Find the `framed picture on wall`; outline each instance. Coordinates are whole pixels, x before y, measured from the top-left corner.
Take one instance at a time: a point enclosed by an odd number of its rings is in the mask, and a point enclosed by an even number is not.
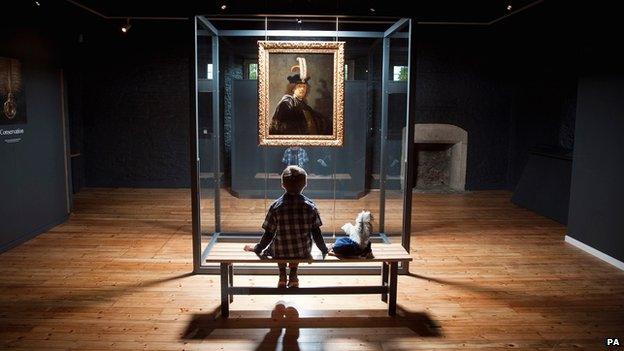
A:
[[[291,146],[309,145],[314,146],[342,146],[344,133],[344,42],[290,41],[259,41],[258,83],[259,93],[259,106],[258,132],[260,145]]]
[[[24,93],[24,88],[21,64],[19,60],[10,58],[0,57],[0,125],[22,124],[26,124],[26,105]]]

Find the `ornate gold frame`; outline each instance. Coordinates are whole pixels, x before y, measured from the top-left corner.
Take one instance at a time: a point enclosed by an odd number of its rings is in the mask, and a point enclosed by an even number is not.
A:
[[[259,55],[258,74],[259,96],[258,140],[259,145],[270,146],[289,146],[298,145],[339,147],[343,145],[344,131],[344,42],[295,41],[258,41]],[[269,126],[268,120],[270,115],[269,106],[269,57],[270,53],[332,53],[334,58],[333,113],[333,135],[278,135],[270,136],[268,132]]]

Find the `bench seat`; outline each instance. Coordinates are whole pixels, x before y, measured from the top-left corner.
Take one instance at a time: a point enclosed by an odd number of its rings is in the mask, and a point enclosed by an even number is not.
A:
[[[311,259],[264,259],[251,252],[242,251],[245,244],[237,243],[216,243],[211,249],[205,260],[206,263],[275,263],[292,262],[309,263],[364,262],[368,263],[371,262],[412,261],[411,257],[403,247],[399,244],[373,244],[373,252],[374,258],[370,259],[354,258],[339,258],[328,255],[323,259],[319,251],[314,246]]]
[[[215,243],[205,259],[205,263],[219,263],[221,276],[221,313],[224,318],[229,317],[229,305],[233,300],[233,295],[288,295],[295,294],[299,295],[346,294],[381,294],[381,300],[388,303],[388,314],[393,317],[396,313],[396,307],[398,262],[411,262],[413,257],[399,244],[373,244],[373,258],[368,259],[358,258],[341,258],[327,255],[324,260],[319,252],[314,250],[310,259],[270,259],[262,258],[252,252],[243,251],[244,243]],[[316,264],[333,263],[331,264],[374,262],[381,263],[381,284],[370,286],[340,286],[287,288],[267,287],[247,287],[233,286],[233,263],[284,263],[293,262]]]

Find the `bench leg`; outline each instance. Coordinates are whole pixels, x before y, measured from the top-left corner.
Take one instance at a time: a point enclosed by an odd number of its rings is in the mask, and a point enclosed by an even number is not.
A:
[[[388,285],[388,263],[386,262],[382,262],[381,271],[382,284],[380,285],[387,287]],[[381,294],[381,299],[384,303],[388,301],[388,296],[387,292],[385,292]]]
[[[234,265],[230,264],[228,270],[228,287],[233,287],[233,266]],[[233,301],[233,297],[234,295],[230,293],[229,296],[229,302],[232,303]]]
[[[228,273],[230,265],[229,263],[220,263],[220,272],[221,294],[221,315],[224,319],[229,317],[229,302],[228,291],[229,275]]]
[[[396,314],[397,287],[397,283],[398,281],[397,277],[398,273],[398,262],[391,262],[389,271],[390,275],[389,287],[388,316],[395,316]]]

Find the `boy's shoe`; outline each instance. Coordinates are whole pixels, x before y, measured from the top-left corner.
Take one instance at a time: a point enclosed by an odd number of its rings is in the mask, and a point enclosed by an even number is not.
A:
[[[298,279],[289,279],[288,284],[288,288],[297,288],[299,287],[299,283]]]
[[[278,286],[276,287],[280,288],[284,288],[288,285],[287,284],[286,280],[279,280],[278,282]]]

